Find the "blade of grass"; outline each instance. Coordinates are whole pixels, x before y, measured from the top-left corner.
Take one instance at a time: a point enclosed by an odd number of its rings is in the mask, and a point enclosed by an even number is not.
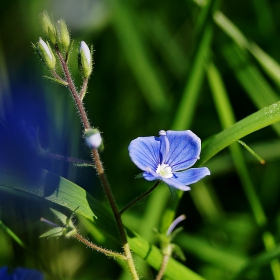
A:
[[[214,15],[214,21],[237,45],[241,50],[247,49],[259,63],[263,68],[266,72],[277,85],[280,86],[280,66],[278,62],[277,62],[260,48],[260,47],[253,42],[247,40],[247,39],[237,27],[221,12],[217,11]]]
[[[166,63],[168,67],[172,72],[176,78],[181,78],[185,76],[186,68],[187,70],[188,64],[187,57],[183,50],[176,41],[166,25],[166,22],[162,20],[159,16],[155,14],[151,23],[151,27],[153,32],[150,33],[150,38],[154,43],[156,47],[158,52],[161,53],[162,58]]]
[[[230,44],[223,48],[224,56],[232,68],[234,73],[241,85],[242,85],[258,109],[262,108],[278,101],[279,101],[279,97],[274,91],[254,65],[248,60],[245,53],[240,50],[233,44]],[[280,134],[280,124],[274,124],[273,127],[279,136]]]
[[[213,264],[216,266],[221,267],[230,271],[236,271],[240,269],[246,264],[247,258],[243,256],[237,255],[236,253],[232,252],[219,248],[213,246],[203,238],[184,233],[182,233],[176,237],[176,241],[186,251],[191,253],[199,258],[205,262]]]
[[[189,73],[188,79],[186,83],[184,91],[178,107],[177,112],[172,125],[172,129],[177,130],[182,130],[190,127],[194,116],[195,110],[199,95],[199,92],[203,81],[204,73],[203,69],[209,50],[212,39],[213,27],[212,19],[211,19],[213,11],[217,8],[219,1],[215,0],[211,0],[201,11],[201,16],[199,17],[197,31],[197,42],[190,66],[191,66]],[[184,192],[179,191],[176,198],[175,202],[166,209],[163,215],[161,227],[161,230],[167,229],[174,219],[177,207],[180,200]]]
[[[279,140],[273,140],[271,141],[266,141],[264,142],[251,144],[250,147],[259,154],[261,155],[265,155],[265,159],[267,162],[271,162],[279,159],[280,157],[280,145]],[[233,169],[233,165],[232,160],[228,154],[223,154],[225,155],[220,155],[213,158],[207,163],[207,167],[211,170],[211,177],[219,175],[222,173],[225,173],[230,171]],[[255,163],[255,164],[259,164],[253,156],[246,152],[245,156],[246,162]]]
[[[204,165],[205,163],[220,151],[233,143],[237,140],[242,138],[247,135],[268,126],[280,121],[280,101],[279,101],[256,112],[237,122],[230,127],[224,130],[210,138],[207,142],[202,148],[201,155],[199,163],[200,166]]]
[[[270,7],[268,1],[264,0],[253,0],[252,2],[255,9],[256,14],[256,18],[258,22],[258,27],[260,31],[263,36],[271,36],[274,32],[275,34],[275,24],[273,21],[273,15]]]
[[[245,162],[240,146],[236,143],[235,143],[229,147],[240,179],[242,183],[243,188],[251,208],[255,219],[259,227],[262,228],[267,225],[267,218],[264,211],[256,192],[252,181],[247,168]],[[206,68],[206,71],[210,87],[220,120],[224,128],[230,127],[231,125],[235,123],[235,119],[232,107],[231,107],[229,99],[220,74],[218,70],[212,62],[209,62]],[[266,250],[270,249],[270,248],[275,246],[275,241],[273,235],[269,232],[264,232],[263,235],[263,239]],[[280,279],[280,265],[278,261],[275,260],[271,262],[271,268],[275,279]]]
[[[278,243],[277,246],[274,248],[268,251],[264,251],[253,258],[247,261],[245,265],[243,267],[232,279],[233,280],[239,280],[244,279],[244,275],[249,271],[253,269],[257,269],[261,267],[262,266],[266,265],[271,262],[271,261],[280,257],[280,246]]]
[[[122,49],[128,63],[136,79],[146,101],[152,110],[157,111],[166,111],[169,107],[166,92],[163,85],[164,83],[160,79],[156,72],[156,70],[150,62],[150,60],[142,39],[136,27],[134,27],[136,14],[128,10],[128,6],[126,6],[119,0],[111,1],[113,9],[113,18],[112,25],[118,37],[120,46]]]

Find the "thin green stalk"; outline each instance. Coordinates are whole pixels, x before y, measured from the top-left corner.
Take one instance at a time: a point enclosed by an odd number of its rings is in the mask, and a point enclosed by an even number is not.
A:
[[[120,216],[121,215],[128,209],[138,202],[140,201],[153,191],[159,184],[159,182],[161,181],[157,180],[153,187],[133,200],[121,210],[119,212]]]
[[[80,94],[80,98],[82,101],[85,96],[87,88],[88,80],[88,78],[85,78],[83,82],[83,86],[82,87],[79,96]]]

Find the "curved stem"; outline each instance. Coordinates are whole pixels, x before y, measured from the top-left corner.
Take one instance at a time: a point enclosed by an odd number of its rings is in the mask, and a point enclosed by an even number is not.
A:
[[[109,184],[105,175],[103,165],[97,150],[93,149],[91,153],[94,161],[96,170],[101,181],[116,220],[120,234],[121,239],[128,266],[133,279],[138,280],[139,278],[135,266],[127,239],[124,226],[112,193]],[[77,91],[68,68],[67,63],[64,59],[57,46],[54,47],[61,63],[66,79],[68,83],[68,87],[71,92],[79,113],[83,127],[88,130],[91,126],[86,113],[81,99]]]
[[[149,194],[159,185],[160,181],[158,179],[152,188],[151,188],[147,191],[138,197],[133,200],[128,204],[121,210],[120,209],[119,213],[121,216],[125,211],[144,198]]]
[[[83,84],[83,86],[82,87],[79,96],[80,94],[80,98],[82,101],[85,96],[87,88],[88,80],[88,78],[85,78]]]
[[[55,46],[55,49],[58,56],[64,72],[65,76],[66,79],[68,83],[68,87],[71,92],[78,110],[84,129],[88,129],[91,127],[81,100],[73,82],[71,75],[68,68],[67,64],[63,58],[63,57],[58,48],[58,46]]]
[[[97,150],[93,149],[92,151],[92,155],[96,165],[96,169],[101,181],[108,199],[114,215],[116,220],[117,224],[120,234],[125,254],[127,258],[127,263],[133,279],[139,279],[133,260],[129,245],[127,239],[123,223],[121,217],[121,215],[118,210],[112,193],[105,174],[104,169]]]
[[[53,153],[49,152],[46,152],[45,151],[44,156],[57,160],[65,161],[70,162],[74,164],[87,164],[93,166],[92,161],[85,160],[76,158],[69,157]]]
[[[63,82],[66,82],[55,72],[57,71],[52,70],[51,72],[55,78]]]
[[[122,254],[111,251],[107,249],[102,248],[92,243],[82,236],[77,233],[73,236],[73,237],[80,241],[87,246],[93,249],[110,257],[118,258],[119,259],[126,260],[126,257]]]
[[[161,280],[163,276],[165,270],[167,266],[168,261],[170,256],[168,255],[164,255],[163,258],[161,267],[155,280]]]

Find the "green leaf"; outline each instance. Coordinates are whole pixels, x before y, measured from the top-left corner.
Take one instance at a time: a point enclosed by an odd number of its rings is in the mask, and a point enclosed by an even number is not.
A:
[[[66,179],[45,170],[41,171],[40,178],[38,181],[32,183],[21,175],[2,171],[1,169],[0,174],[0,190],[7,191],[11,191],[17,194],[24,194],[29,196],[29,197],[33,195],[41,199],[49,201],[55,204],[63,206],[73,211],[79,206],[76,213],[81,215],[93,222],[94,221],[97,226],[109,234],[114,239],[118,238],[118,230],[112,214],[108,212],[108,210],[83,189]],[[139,235],[128,228],[126,228],[129,243],[133,251],[142,258],[150,265],[156,269],[160,268],[162,259],[162,255],[159,249],[152,245]],[[168,278],[176,280],[186,279],[195,280],[201,280],[205,279],[175,260],[171,258],[169,261],[165,274]]]
[[[212,137],[205,145],[202,149],[201,156],[199,163],[200,167],[201,166],[220,151],[226,147],[230,145],[236,141],[247,135],[270,125],[280,121],[280,101],[279,101],[252,114],[219,133]]]

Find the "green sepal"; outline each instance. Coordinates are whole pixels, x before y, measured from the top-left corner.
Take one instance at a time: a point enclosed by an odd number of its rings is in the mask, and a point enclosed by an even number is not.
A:
[[[48,37],[48,38],[52,43],[54,46],[56,43],[57,34],[55,26],[52,21],[50,17],[46,11],[44,11],[41,15],[41,21],[42,27],[45,32],[45,33]]]
[[[70,36],[69,31],[65,22],[63,19],[62,19],[57,22],[57,28],[58,40],[59,44],[67,54],[68,50],[70,43]]]
[[[137,174],[135,177],[135,179],[143,179],[143,173],[139,173],[141,174]]]
[[[43,76],[43,77],[51,80],[61,84],[65,86],[68,86],[68,83],[66,81],[57,79],[55,78],[50,77],[46,76]]]
[[[175,256],[182,261],[185,261],[186,259],[186,258],[181,248],[176,244],[172,243],[171,246],[172,244],[172,252],[174,256]]]
[[[66,63],[68,63],[70,56],[71,55],[74,43],[74,40],[71,40],[70,43],[68,50],[66,53],[65,59]]]
[[[49,230],[40,236],[39,238],[52,237],[58,237],[63,235],[64,233],[65,228],[63,227],[54,227],[56,228],[51,228],[53,229]]]
[[[172,241],[177,234],[183,230],[183,227],[178,227],[180,228],[176,228],[170,235],[170,241]]]
[[[64,214],[54,209],[50,208],[50,209],[55,215],[62,223],[62,224],[66,226],[68,221],[68,217]]]
[[[56,65],[56,59],[51,47],[50,46],[48,41],[45,42],[42,38],[39,38],[39,40],[37,43],[37,49],[41,59],[42,59],[45,64],[50,70],[54,70]]]
[[[80,47],[78,57],[78,61],[79,67],[84,78],[89,78],[91,74],[93,69],[93,65],[91,47],[89,48],[87,44],[83,41],[82,40]]]

